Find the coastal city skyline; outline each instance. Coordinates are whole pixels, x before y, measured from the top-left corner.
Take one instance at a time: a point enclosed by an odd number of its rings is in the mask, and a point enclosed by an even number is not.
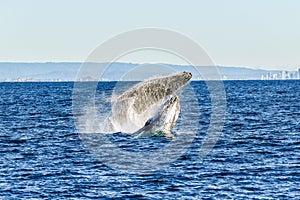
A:
[[[274,73],[270,72],[265,75],[262,75],[261,80],[289,80],[300,79],[300,68],[297,69],[299,70],[293,71],[289,71],[283,70],[279,73]]]

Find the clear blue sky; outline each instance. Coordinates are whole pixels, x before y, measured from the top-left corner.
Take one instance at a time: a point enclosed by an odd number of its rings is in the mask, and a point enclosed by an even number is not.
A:
[[[203,46],[216,64],[228,66],[244,66],[253,68],[293,70],[300,66],[300,0],[191,0],[187,1],[165,0],[153,0],[149,1],[137,0],[80,0],[50,0],[46,1],[36,0],[0,0],[0,62],[21,62],[74,61],[84,61],[91,51],[100,44],[114,35],[128,30],[145,27],[154,27],[171,29],[187,35]]]

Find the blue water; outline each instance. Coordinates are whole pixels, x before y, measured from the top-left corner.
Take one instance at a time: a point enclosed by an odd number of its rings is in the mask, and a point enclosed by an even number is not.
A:
[[[146,199],[287,199],[300,199],[300,81],[224,81],[227,98],[227,106],[226,119],[223,132],[216,145],[202,162],[199,158],[199,149],[210,119],[210,98],[204,82],[191,82],[199,101],[200,119],[198,132],[193,142],[182,156],[166,167],[154,172],[133,174],[118,171],[107,166],[93,155],[81,139],[75,125],[76,118],[72,112],[72,95],[73,83],[0,83],[0,199],[27,199],[32,198],[41,199],[45,198],[58,199],[91,199],[96,198],[119,199],[133,198]],[[142,151],[146,151],[166,145],[170,140],[155,138],[153,143],[145,142],[141,144],[147,144]],[[126,137],[112,135],[110,139],[122,138],[115,142],[129,151],[132,146],[129,141],[126,148]],[[114,87],[114,83],[99,84],[99,93],[109,91]],[[158,146],[149,147],[154,144]]]

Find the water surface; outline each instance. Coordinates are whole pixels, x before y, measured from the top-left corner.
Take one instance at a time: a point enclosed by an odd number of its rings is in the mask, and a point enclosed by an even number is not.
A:
[[[199,158],[199,149],[210,119],[210,99],[205,84],[201,82],[191,82],[199,102],[199,128],[193,142],[185,153],[168,166],[152,173],[138,174],[130,174],[117,171],[105,165],[90,152],[78,134],[72,112],[72,95],[73,83],[0,83],[0,190],[1,198],[6,199],[34,198],[38,199],[47,198],[55,199],[70,198],[90,199],[95,198],[121,199],[128,198],[155,199],[203,199],[208,198],[227,199],[249,199],[253,198],[266,199],[274,198],[279,199],[300,198],[300,106],[299,102],[300,92],[300,81],[224,81],[227,97],[227,107],[226,120],[223,132],[216,145],[202,163]],[[154,142],[145,141],[139,147],[139,151],[148,151],[162,147],[170,141],[163,139],[154,139]],[[126,142],[126,136],[112,135],[110,139],[128,151],[137,151],[130,142]],[[98,86],[98,92],[110,93],[115,83],[105,83]]]

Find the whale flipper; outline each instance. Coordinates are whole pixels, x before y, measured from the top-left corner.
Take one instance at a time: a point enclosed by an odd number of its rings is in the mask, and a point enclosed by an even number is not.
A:
[[[165,101],[165,102],[158,111],[155,115],[155,116],[149,119],[145,124],[145,126],[132,135],[137,138],[152,137],[173,137],[172,130],[178,118],[178,117],[180,110],[180,101],[179,97],[175,95]]]

